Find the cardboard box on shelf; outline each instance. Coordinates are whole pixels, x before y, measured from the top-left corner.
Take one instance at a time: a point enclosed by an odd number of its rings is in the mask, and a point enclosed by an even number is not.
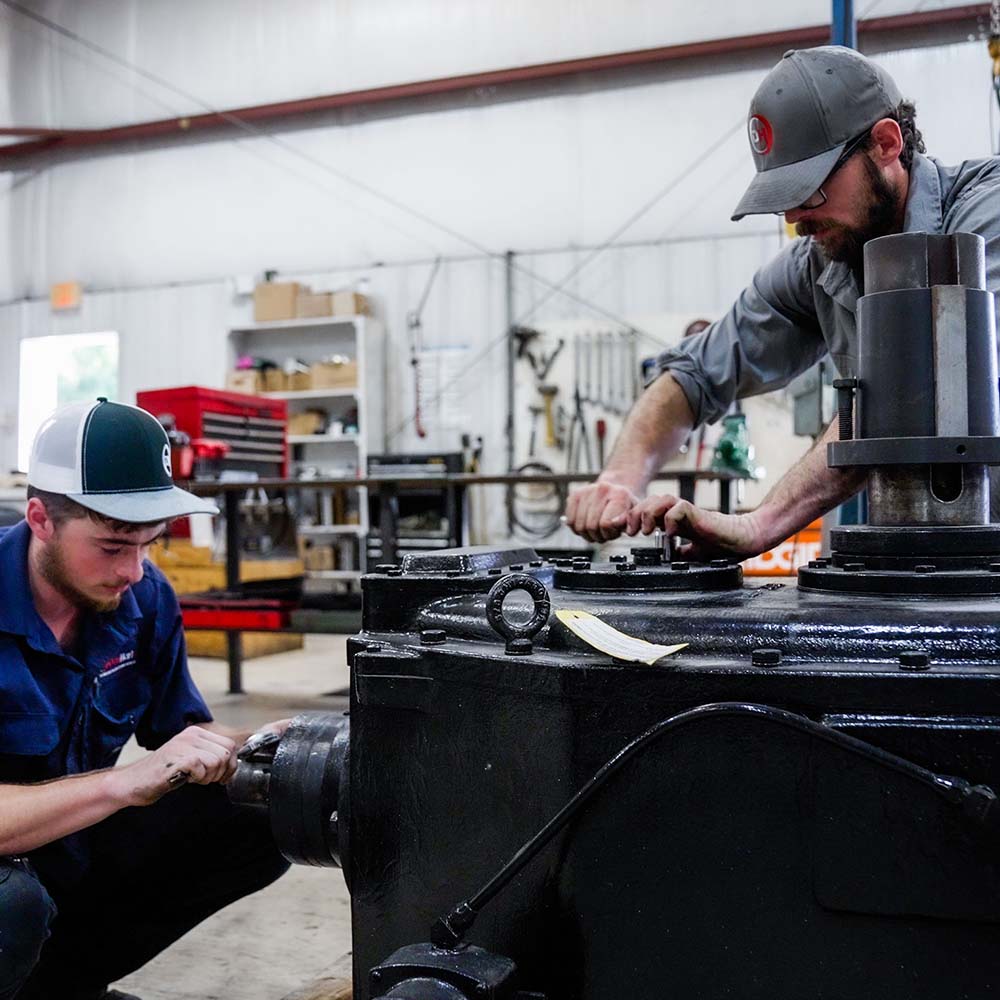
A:
[[[304,549],[303,558],[306,571],[327,570],[332,570],[336,568],[336,562],[335,553],[332,545],[328,543],[308,544]]]
[[[302,413],[293,413],[288,416],[287,431],[288,435],[307,435],[320,433],[325,429],[327,416],[324,410],[307,410]]]
[[[333,315],[332,294],[328,292],[322,293],[314,293],[307,290],[300,290],[296,300],[296,318],[303,318],[327,317]]]
[[[307,390],[313,387],[311,381],[311,371],[295,372],[290,374],[286,374],[286,391],[300,391]]]
[[[296,318],[296,305],[301,286],[296,282],[265,282],[257,285],[254,290],[254,318],[256,322],[264,322],[291,319]]]
[[[279,392],[285,390],[287,381],[285,374],[281,368],[273,367],[264,370],[262,374],[263,378],[263,390],[269,392]]]
[[[253,394],[262,391],[262,380],[259,372],[252,369],[230,371],[226,378],[226,388],[232,391]]]
[[[353,388],[357,386],[358,372],[356,361],[346,361],[341,363],[325,362],[317,362],[310,366],[311,387],[315,389],[344,388]]]
[[[333,314],[339,316],[362,315],[371,315],[371,304],[369,299],[362,294],[350,291],[337,291],[332,294],[332,304]]]

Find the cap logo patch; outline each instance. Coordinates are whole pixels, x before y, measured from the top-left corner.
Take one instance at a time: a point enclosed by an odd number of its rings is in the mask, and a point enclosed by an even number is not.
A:
[[[164,444],[162,454],[162,460],[164,469],[168,477],[172,477],[172,472],[170,448],[169,444]]]
[[[771,151],[773,144],[773,130],[771,124],[764,117],[757,115],[752,115],[748,122],[748,131],[750,143],[753,151],[760,155],[764,155]]]

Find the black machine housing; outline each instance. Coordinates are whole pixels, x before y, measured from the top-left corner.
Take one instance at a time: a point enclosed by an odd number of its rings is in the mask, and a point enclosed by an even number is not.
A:
[[[352,898],[356,998],[611,1000],[944,998],[986,998],[1000,994],[1000,687],[1000,547],[983,512],[922,524],[919,488],[941,492],[933,441],[914,463],[915,444],[904,442],[899,463],[882,454],[883,485],[901,480],[907,500],[869,532],[840,536],[848,548],[875,547],[870,564],[853,550],[812,565],[801,582],[743,581],[739,565],[671,563],[660,548],[642,547],[613,561],[539,560],[531,549],[473,548],[411,556],[364,579],[363,633],[350,641],[350,715],[297,718],[273,757],[243,763],[244,800],[268,803],[277,840],[292,860],[327,866],[342,863]],[[613,657],[583,640],[559,619],[559,611],[586,611],[629,636],[684,649],[650,663]],[[922,424],[914,436],[947,438],[975,446],[976,466],[994,460],[995,421],[977,383],[966,390],[979,424],[957,439],[953,423]],[[862,323],[862,367],[850,389],[870,393],[860,431],[873,428],[874,387],[864,368],[865,342],[879,331]],[[996,358],[995,328],[977,304],[974,324]],[[958,493],[980,489],[978,473],[960,472]],[[876,445],[838,451],[837,461],[853,459]]]

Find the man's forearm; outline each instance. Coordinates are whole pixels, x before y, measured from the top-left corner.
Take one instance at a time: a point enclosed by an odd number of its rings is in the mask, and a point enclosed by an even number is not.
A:
[[[839,440],[837,421],[833,421],[824,434],[814,445],[774,486],[754,513],[763,542],[761,551],[774,546],[853,495],[864,486],[866,476],[863,471],[856,469],[845,470],[830,468],[827,464],[827,444]]]
[[[116,791],[110,769],[28,785],[0,785],[0,856],[23,854],[101,821],[120,809],[124,803]]]
[[[665,372],[645,390],[629,414],[599,480],[624,486],[637,495],[641,495],[666,461],[678,452],[693,428],[694,417],[684,392],[669,372]]]

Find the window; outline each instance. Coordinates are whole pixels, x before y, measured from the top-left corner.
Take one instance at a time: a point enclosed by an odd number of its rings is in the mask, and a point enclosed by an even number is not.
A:
[[[80,401],[95,400],[99,395],[114,399],[118,392],[118,334],[113,332],[50,336],[22,340],[20,347],[18,438],[18,467],[27,471],[32,440],[43,419],[58,406]]]

